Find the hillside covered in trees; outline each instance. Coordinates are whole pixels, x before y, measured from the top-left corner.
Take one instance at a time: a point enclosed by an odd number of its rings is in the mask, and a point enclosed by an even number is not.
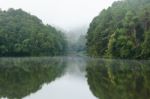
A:
[[[123,58],[129,58],[140,59],[138,58],[146,59],[150,58],[150,0],[120,0],[122,1],[117,1],[112,4],[112,6],[107,9],[105,9],[96,17],[95,17],[90,25],[90,28],[88,29],[87,38],[87,52],[90,56],[99,57]]]
[[[60,31],[58,31],[53,27],[49,25],[44,25],[40,19],[39,19],[35,16],[29,14],[20,9],[18,9],[16,10],[11,8],[10,10],[4,11],[0,10],[0,56],[49,56],[60,55],[64,54],[66,46],[66,42],[64,34]]]

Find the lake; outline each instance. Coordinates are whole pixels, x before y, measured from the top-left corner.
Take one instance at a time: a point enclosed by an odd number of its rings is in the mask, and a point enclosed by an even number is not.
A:
[[[3,99],[149,99],[150,95],[150,61],[148,60],[139,61],[135,60],[123,60],[107,59],[89,58],[87,57],[68,56],[64,57],[35,57],[13,58],[0,58],[0,98]]]

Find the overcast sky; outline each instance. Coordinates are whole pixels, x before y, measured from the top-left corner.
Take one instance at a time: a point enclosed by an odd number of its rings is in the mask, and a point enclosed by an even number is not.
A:
[[[117,1],[115,0],[0,0],[0,8],[3,10],[5,10],[9,8],[14,8],[16,9],[21,8],[26,11],[32,14],[33,15],[35,15],[41,19],[42,19],[43,22],[46,23],[57,26],[65,30],[69,30],[82,26],[89,24],[94,17],[99,14],[99,13],[102,9],[106,8],[112,4],[112,2]]]

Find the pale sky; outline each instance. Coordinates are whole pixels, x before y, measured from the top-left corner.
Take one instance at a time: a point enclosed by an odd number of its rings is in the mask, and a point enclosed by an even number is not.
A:
[[[20,8],[28,12],[33,15],[35,15],[39,18],[42,19],[43,22],[52,25],[57,26],[65,30],[69,30],[82,26],[87,25],[91,22],[93,18],[99,14],[102,9],[106,8],[112,4],[112,2],[116,1],[118,0],[0,0],[0,8],[3,10],[5,10],[9,8],[13,8],[17,9]]]

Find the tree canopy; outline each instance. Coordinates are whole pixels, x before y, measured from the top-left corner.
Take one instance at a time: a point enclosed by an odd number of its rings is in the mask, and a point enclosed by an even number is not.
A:
[[[64,53],[65,51],[66,46],[66,42],[64,34],[60,31],[57,30],[53,27],[52,26],[43,24],[42,21],[35,16],[28,13],[20,9],[15,10],[15,9],[10,8],[9,10],[5,11],[0,10],[0,56],[49,56],[60,55]]]
[[[87,38],[87,52],[90,56],[101,57],[123,58],[144,58],[146,59],[150,57],[150,48],[149,44],[150,32],[150,0],[123,0],[121,1],[117,1],[112,4],[112,6],[107,9],[104,9],[99,15],[94,18],[90,25],[90,28],[88,29]]]

